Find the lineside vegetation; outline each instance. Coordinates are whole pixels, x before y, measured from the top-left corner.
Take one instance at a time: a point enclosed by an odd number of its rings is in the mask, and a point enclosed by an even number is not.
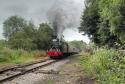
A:
[[[97,50],[93,52],[93,54],[86,53],[82,54],[83,56],[82,55],[80,63],[84,70],[84,76],[91,78],[95,78],[96,79],[96,83],[99,84],[124,84],[125,82],[125,56],[124,54],[118,51],[111,49],[109,50],[105,49],[102,49],[98,50],[97,52]]]
[[[1,66],[13,64],[21,64],[27,62],[33,61],[37,59],[36,58],[40,59],[45,56],[46,56],[45,51],[47,48],[52,37],[53,30],[52,29],[49,25],[48,23],[41,23],[37,28],[32,21],[27,21],[23,18],[19,16],[11,16],[5,20],[3,24],[3,34],[5,38],[5,40],[0,40],[0,64]]]
[[[91,78],[92,77],[96,78],[97,79],[96,82],[98,84],[124,84],[125,82],[125,53],[123,53],[123,52],[125,48],[125,0],[85,0],[85,9],[82,16],[81,25],[79,28],[80,33],[81,32],[84,32],[85,35],[88,35],[92,42],[96,45],[97,49],[93,49],[93,53],[91,54],[85,54],[84,52],[82,59],[81,57],[81,62],[80,62],[84,70],[86,75]],[[119,51],[122,50],[122,52]]]

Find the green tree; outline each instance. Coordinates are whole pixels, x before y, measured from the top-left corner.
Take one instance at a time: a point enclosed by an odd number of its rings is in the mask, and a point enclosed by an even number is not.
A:
[[[3,24],[4,24],[3,27],[3,31],[4,31],[3,35],[4,35],[6,39],[8,39],[17,32],[20,31],[22,31],[25,26],[26,26],[26,21],[22,18],[18,16],[12,16],[10,17],[6,20],[5,20]]]
[[[35,41],[37,45],[37,48],[40,49],[47,49],[52,38],[53,32],[53,31],[50,26],[46,23],[41,23],[43,24],[40,24],[39,28],[36,33],[38,33],[34,36],[36,36]]]
[[[87,44],[85,42],[81,41],[74,41],[76,40],[69,42],[70,45],[80,50],[83,50],[86,46]]]
[[[125,1],[123,0],[86,0],[86,7],[84,12],[83,13],[81,25],[81,27],[79,27],[79,30],[82,31],[89,36],[91,40],[95,43],[100,46],[105,45],[109,45],[107,46],[111,47],[118,46],[114,44],[121,44],[121,45],[125,44],[125,25],[124,27],[125,23],[125,10],[124,12],[125,6]]]
[[[99,1],[95,0],[86,0],[86,5],[85,6],[86,8],[83,13],[82,18],[81,26],[79,28],[80,33],[82,31],[85,33],[83,34],[87,34],[90,38],[91,40],[98,44],[100,44],[100,35],[97,33],[99,29],[98,27],[99,17],[98,9],[97,2]]]
[[[20,48],[25,50],[38,49],[46,49],[48,46],[51,40],[53,33],[52,29],[50,27],[47,23],[44,23],[40,24],[39,28],[34,27],[36,26],[30,21],[27,21],[22,18],[18,16],[12,16],[10,17],[6,20],[4,22],[4,35],[6,39],[7,40],[10,47],[15,49],[19,49]]]
[[[34,34],[36,30],[34,25],[31,21],[29,22],[25,20],[21,17],[17,16],[12,16],[10,17],[6,20],[5,20],[3,24],[4,24],[3,28],[4,32],[5,33],[3,33],[5,37],[8,42],[9,46],[12,48],[17,49],[22,48],[20,49],[28,50],[35,49],[36,47],[33,41],[34,39],[32,38],[36,38],[34,36]]]
[[[23,32],[25,32],[26,33],[28,37],[32,38],[36,35],[34,35],[37,30],[37,29],[33,23],[34,22],[29,21],[31,22],[27,22],[27,25],[23,28]]]
[[[7,47],[7,41],[5,40],[0,40],[0,50],[1,50],[5,47]]]
[[[11,48],[15,49],[19,49],[30,50],[34,48],[35,44],[33,44],[33,40],[27,36],[28,35],[24,32],[18,32],[16,33],[10,38],[8,42]]]

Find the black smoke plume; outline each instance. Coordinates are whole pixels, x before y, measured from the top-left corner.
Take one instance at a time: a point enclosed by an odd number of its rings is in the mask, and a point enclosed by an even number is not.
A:
[[[78,27],[80,22],[80,18],[82,10],[81,9],[83,8],[79,8],[80,6],[73,0],[68,0],[70,1],[66,0],[57,0],[54,4],[49,10],[47,13],[48,19],[51,24],[53,29],[54,29],[54,35],[56,35],[60,38],[61,38],[63,31],[67,28],[72,28],[76,27],[76,28]]]

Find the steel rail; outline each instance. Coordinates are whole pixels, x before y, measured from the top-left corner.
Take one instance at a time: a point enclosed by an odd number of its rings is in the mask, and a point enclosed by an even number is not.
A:
[[[51,61],[42,65],[42,64],[36,67],[34,67],[30,69],[25,70],[21,72],[7,77],[2,79],[0,79],[0,83],[2,83],[6,81],[8,81],[15,78],[25,74],[29,72],[31,72],[35,70],[39,70],[37,69],[42,68],[56,62],[58,61],[54,60],[52,61]],[[43,61],[42,63],[44,63]]]

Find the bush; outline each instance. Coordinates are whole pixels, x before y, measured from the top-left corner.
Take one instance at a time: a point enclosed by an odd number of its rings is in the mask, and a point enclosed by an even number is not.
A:
[[[83,57],[81,61],[81,66],[82,64],[84,68],[87,76],[89,76],[97,78],[97,83],[106,84],[118,84],[125,83],[125,72],[124,74],[125,70],[125,58],[123,54],[119,52],[114,50],[109,50],[103,49],[101,50],[95,51],[94,54],[86,57],[86,56]]]

